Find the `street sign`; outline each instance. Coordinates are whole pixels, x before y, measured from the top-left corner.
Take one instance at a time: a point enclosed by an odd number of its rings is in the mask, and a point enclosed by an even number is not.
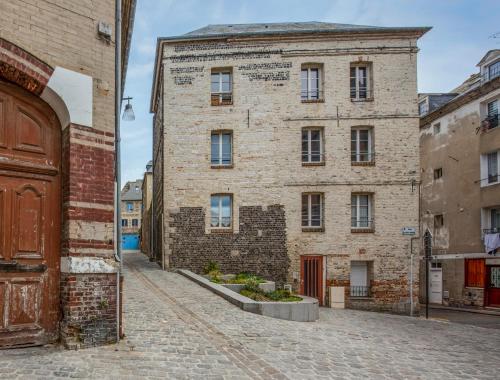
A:
[[[401,230],[402,235],[407,236],[414,236],[416,233],[416,228],[412,227],[403,227]]]

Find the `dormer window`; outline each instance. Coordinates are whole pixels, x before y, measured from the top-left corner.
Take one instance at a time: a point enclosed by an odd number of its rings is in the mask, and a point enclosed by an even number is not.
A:
[[[488,80],[491,80],[499,76],[500,76],[500,61],[498,61],[488,66]]]

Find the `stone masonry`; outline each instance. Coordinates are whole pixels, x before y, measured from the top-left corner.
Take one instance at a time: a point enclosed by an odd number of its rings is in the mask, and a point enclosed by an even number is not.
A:
[[[259,267],[262,262],[284,263],[281,248],[260,251],[262,256],[243,254],[259,250],[258,239],[247,239],[247,216],[254,222],[250,230],[257,231],[261,208],[279,207],[284,213],[286,228],[286,250],[289,260],[286,279],[297,291],[300,287],[300,258],[304,255],[318,255],[324,258],[323,286],[336,283],[349,287],[351,267],[354,261],[366,261],[370,268],[371,298],[347,303],[353,307],[407,312],[409,300],[409,238],[400,235],[403,226],[418,227],[419,137],[416,72],[417,40],[425,29],[375,29],[358,32],[306,33],[258,33],[241,36],[234,34],[198,37],[199,30],[180,37],[160,39],[152,101],[155,123],[154,130],[155,220],[161,233],[166,267],[174,268],[182,266],[199,271],[209,258],[225,263],[243,262],[247,268]],[[210,229],[210,196],[221,193],[232,194],[234,224],[227,238]],[[375,160],[368,165],[351,164],[351,129],[360,126],[371,127]],[[301,161],[301,138],[302,128],[319,127],[323,134],[324,162],[320,165],[304,165]],[[374,228],[357,233],[351,230],[351,197],[353,193],[371,194]],[[217,130],[232,131],[232,165],[228,168],[210,167],[210,134]],[[323,228],[314,230],[303,229],[301,225],[301,195],[310,192],[321,193],[323,197]],[[350,67],[361,62],[371,66],[373,96],[366,101],[353,101],[350,97]],[[219,68],[231,69],[233,84],[231,105],[213,106],[210,97],[211,70]],[[321,68],[322,99],[318,101],[301,101],[301,68],[312,64]],[[414,265],[414,300],[416,304],[418,291],[418,266]],[[270,235],[273,230],[263,225],[262,236]],[[273,274],[281,280],[284,267]],[[240,269],[232,264],[227,269]]]

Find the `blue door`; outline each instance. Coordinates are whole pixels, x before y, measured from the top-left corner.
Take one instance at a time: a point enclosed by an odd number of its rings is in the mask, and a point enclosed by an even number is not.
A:
[[[138,250],[139,248],[139,235],[137,234],[126,234],[122,235],[122,249],[127,250]]]

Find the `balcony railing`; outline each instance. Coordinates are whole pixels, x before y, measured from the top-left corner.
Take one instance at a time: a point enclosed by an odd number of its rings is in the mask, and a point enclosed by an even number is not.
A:
[[[324,100],[323,91],[319,90],[314,90],[310,91],[302,90],[301,93],[301,101],[304,102],[320,102]]]
[[[351,220],[351,230],[373,230],[374,228],[374,219],[372,218],[352,217]]]
[[[369,286],[351,286],[350,289],[350,296],[353,297],[370,297],[371,295],[371,291]]]
[[[232,92],[225,92],[221,93],[211,93],[211,105],[213,106],[226,105],[232,105],[233,101]]]
[[[359,87],[358,89],[352,88],[350,90],[350,97],[352,101],[363,101],[370,100],[374,97],[373,96],[371,89],[367,87]]]
[[[481,132],[485,132],[489,130],[493,129],[499,126],[499,116],[498,114],[494,114],[487,117],[483,120],[482,120],[480,128]]]
[[[483,229],[483,233],[484,235],[489,234],[493,234],[500,233],[500,228],[496,227],[498,228]]]

